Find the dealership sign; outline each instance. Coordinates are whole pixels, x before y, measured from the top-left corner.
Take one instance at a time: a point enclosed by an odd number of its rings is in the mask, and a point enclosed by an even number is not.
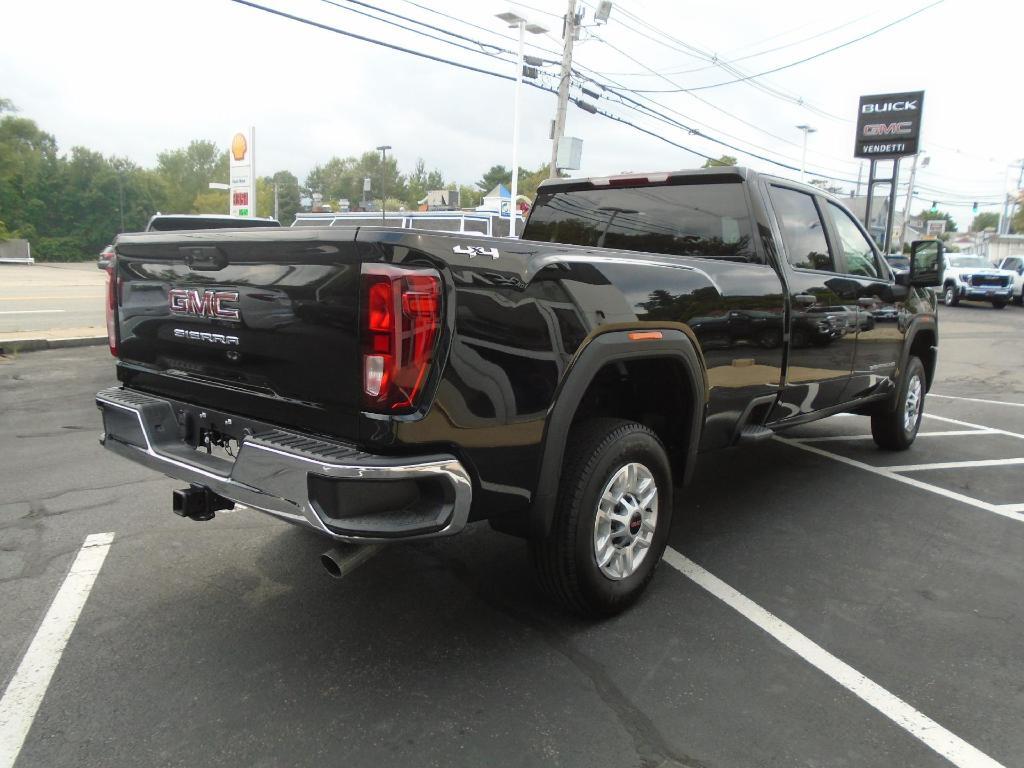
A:
[[[918,149],[924,98],[924,91],[864,96],[860,97],[856,132],[855,157],[876,159],[893,158],[916,154]]]
[[[231,216],[256,216],[256,186],[254,156],[254,128],[250,128],[246,131],[237,133],[233,136],[229,151],[229,179],[230,211]]]

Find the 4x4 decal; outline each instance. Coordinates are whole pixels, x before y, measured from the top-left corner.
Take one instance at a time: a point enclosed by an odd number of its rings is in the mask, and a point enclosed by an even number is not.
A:
[[[457,245],[452,248],[453,253],[467,255],[471,258],[478,256],[489,256],[495,260],[499,258],[499,254],[498,249],[491,247]]]

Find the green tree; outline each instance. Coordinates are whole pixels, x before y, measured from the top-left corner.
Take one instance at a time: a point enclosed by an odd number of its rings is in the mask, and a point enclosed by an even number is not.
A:
[[[949,212],[937,211],[933,212],[929,209],[924,209],[915,217],[923,221],[936,220],[946,220],[946,232],[957,232],[957,225],[955,220]]]
[[[509,185],[511,181],[511,173],[509,169],[502,165],[494,165],[484,174],[480,180],[476,182],[476,186],[481,189],[484,194],[490,192],[496,185],[500,184]]]
[[[305,187],[308,192],[318,192],[322,194],[325,202],[334,206],[340,198],[348,199],[353,205],[358,205],[362,200],[364,178],[371,179],[371,198],[379,201],[382,182],[388,198],[404,200],[407,196],[406,180],[398,171],[397,159],[393,156],[387,158],[386,163],[382,165],[380,153],[368,150],[359,158],[352,157],[344,158],[333,157],[327,163],[314,167],[307,177]]]
[[[705,168],[729,166],[737,166],[737,158],[729,155],[723,155],[716,159],[707,159],[702,167]]]
[[[193,203],[200,194],[209,191],[209,182],[226,182],[228,178],[228,151],[222,150],[216,142],[205,140],[193,140],[186,148],[167,151],[158,155],[157,171],[166,186],[166,213],[194,213]]]
[[[268,194],[264,196],[259,196],[257,202],[262,215],[274,216],[274,185],[277,184],[278,206],[278,215],[280,223],[285,226],[290,226],[301,206],[301,193],[298,178],[288,170],[275,172],[272,177],[265,177],[268,187]],[[262,213],[266,209],[266,214]]]
[[[999,214],[994,212],[984,212],[976,215],[973,220],[970,227],[970,232],[981,232],[988,228],[993,228],[997,227],[999,219]]]

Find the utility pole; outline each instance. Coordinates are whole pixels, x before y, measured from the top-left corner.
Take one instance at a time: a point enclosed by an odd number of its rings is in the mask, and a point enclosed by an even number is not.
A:
[[[278,182],[274,181],[274,219],[280,222],[279,211],[279,203]]]
[[[381,204],[382,226],[386,226],[385,208],[386,194],[385,184],[386,176],[386,152],[393,148],[389,145],[381,145],[376,148],[381,154]]]
[[[573,44],[576,34],[576,0],[568,0],[568,9],[564,21],[564,36],[563,55],[558,92],[558,100],[552,135],[552,148],[549,177],[554,178],[558,177],[557,156],[559,142],[564,134],[568,99],[571,81]]]
[[[805,180],[805,171],[807,147],[809,134],[816,132],[816,129],[809,125],[803,124],[795,127],[803,132],[803,140],[801,160],[800,171],[800,180],[802,184]]]

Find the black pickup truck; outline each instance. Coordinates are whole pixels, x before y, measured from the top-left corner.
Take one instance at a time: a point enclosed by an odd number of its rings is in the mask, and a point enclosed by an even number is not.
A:
[[[646,587],[665,548],[674,508],[673,492],[694,476],[698,453],[770,436],[777,430],[840,412],[869,414],[876,443],[883,449],[904,450],[914,441],[937,361],[936,285],[940,285],[941,246],[936,240],[914,243],[911,271],[895,276],[865,231],[840,201],[814,188],[736,168],[545,182],[519,240],[371,227],[226,230],[122,235],[118,238],[107,298],[109,339],[121,386],[97,393],[107,448],[187,483],[173,498],[174,512],[200,521],[237,502],[344,542],[393,541],[455,534],[473,520],[528,539],[541,584],[558,600],[580,613],[603,616],[628,606]],[[897,314],[895,323],[875,323],[874,315],[887,306]]]

